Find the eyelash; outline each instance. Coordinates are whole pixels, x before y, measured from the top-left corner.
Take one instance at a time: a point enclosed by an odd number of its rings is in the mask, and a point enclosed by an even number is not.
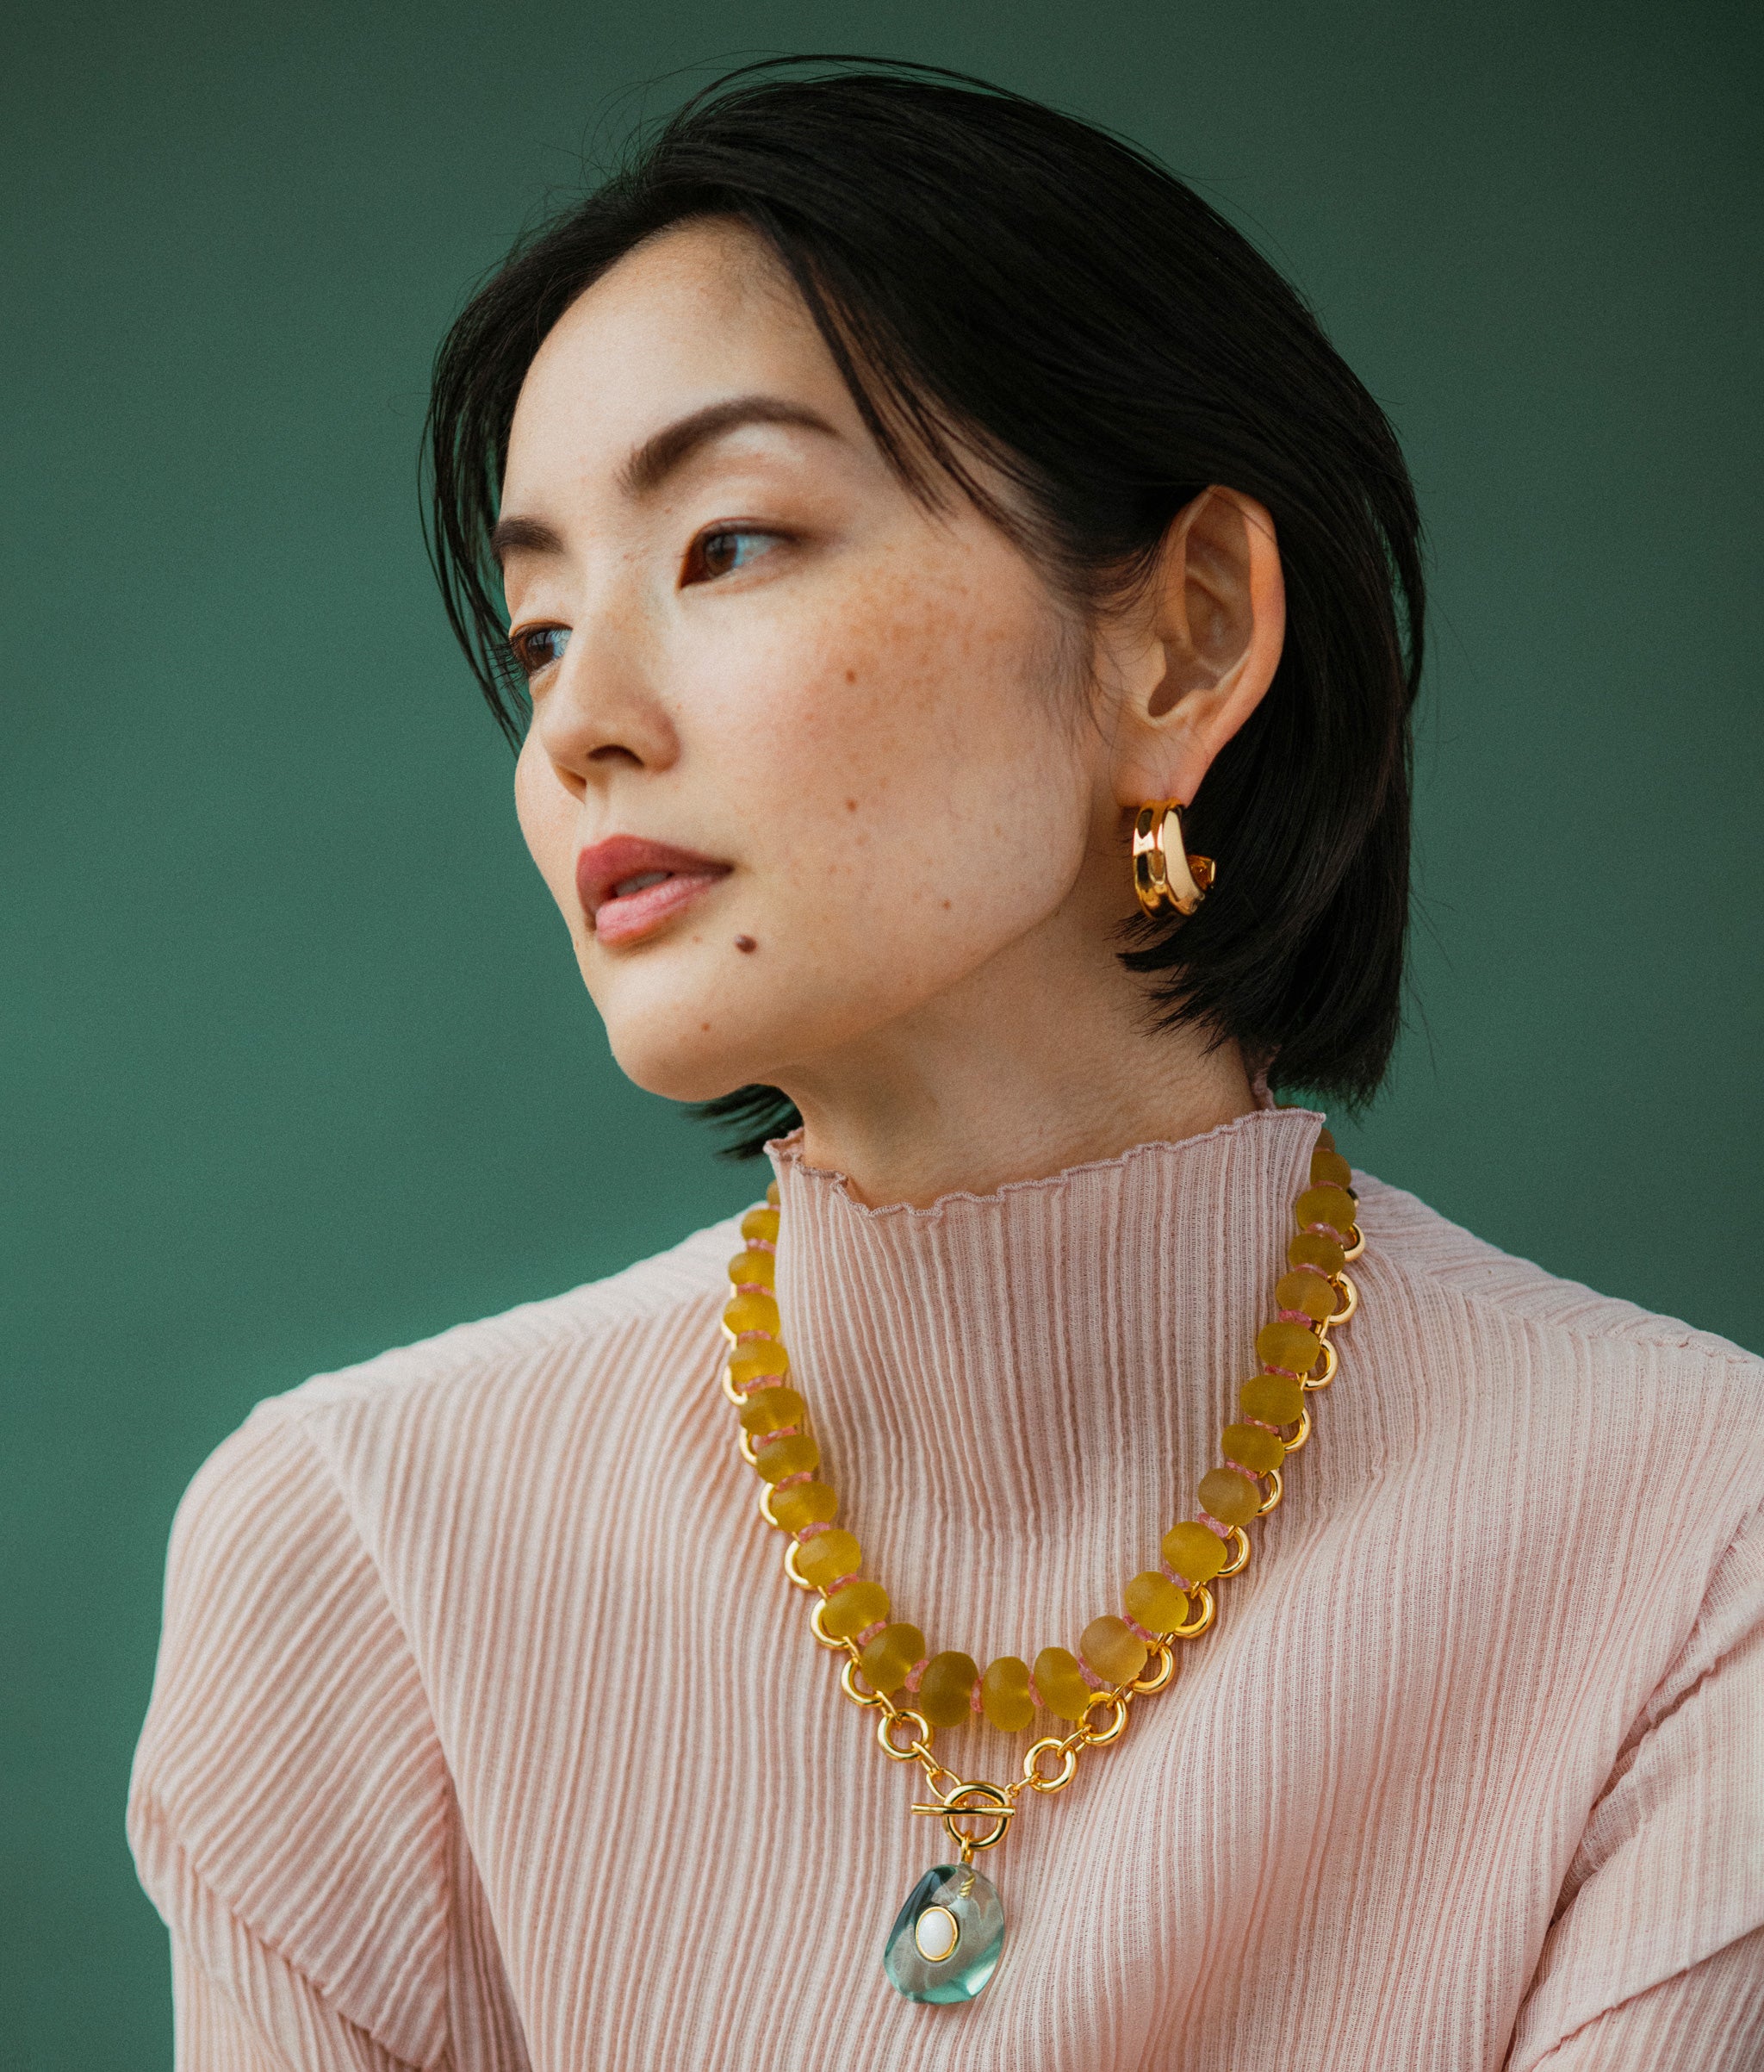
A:
[[[567,648],[570,629],[557,625],[542,625],[524,628],[508,636],[508,645],[524,677],[529,681],[561,657],[561,653],[537,660],[532,654],[532,645],[558,633],[563,635],[563,647]]]
[[[724,523],[708,529],[696,537],[688,548],[682,572],[683,587],[718,580],[721,576],[736,572],[742,564],[739,560],[730,569],[696,571],[702,569],[705,550],[712,541],[758,538],[782,544],[790,536],[769,528]],[[562,658],[562,651],[537,659],[533,647],[552,635],[563,635],[562,650],[567,650],[570,630],[560,625],[540,625],[510,632],[507,644],[525,678],[529,681]]]
[[[737,562],[732,569],[701,572],[705,551],[711,542],[721,540],[761,539],[781,544],[790,537],[773,528],[725,521],[709,528],[697,536],[689,546],[682,569],[682,586],[719,579],[721,576],[737,572],[742,563]]]

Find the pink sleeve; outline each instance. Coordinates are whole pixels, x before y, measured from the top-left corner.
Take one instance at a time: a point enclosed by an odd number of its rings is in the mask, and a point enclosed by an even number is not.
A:
[[[260,1408],[208,1460],[189,1487],[173,1529],[159,1660],[130,1793],[130,1835],[142,1882],[173,1932],[183,2072],[218,2072],[239,2065],[357,2072],[450,2063],[457,2072],[502,2072],[526,2063],[497,1957],[481,1946],[487,1918],[416,1663],[365,1546],[324,1462],[294,1415],[275,1401]]]
[[[1764,1520],[1755,1515],[1717,1565],[1686,1645],[1640,1717],[1587,1825],[1515,2032],[1510,2072],[1599,2067],[1600,2072],[1654,2072],[1665,2064],[1735,2069],[1764,2063]]]
[[[172,1935],[172,1965],[176,2026],[176,2072],[413,2072],[327,2007],[310,1982],[245,1932],[239,1928],[229,1989],[213,1977],[180,1932]]]
[[[1695,2072],[1755,2072],[1764,2061],[1764,1929],[1728,1944],[1715,1955],[1593,2019],[1537,2062],[1539,2072],[1665,2072],[1666,2068],[1695,2069]]]

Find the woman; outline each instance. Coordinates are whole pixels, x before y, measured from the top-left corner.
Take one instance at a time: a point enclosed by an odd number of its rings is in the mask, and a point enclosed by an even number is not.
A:
[[[1422,649],[1417,514],[1393,434],[1289,287],[1189,190],[1113,139],[1024,101],[906,67],[799,77],[759,67],[690,105],[626,172],[513,258],[466,310],[440,355],[432,421],[438,563],[450,613],[519,751],[517,808],[624,1070],[766,1141],[778,1203],[593,1286],[315,1381],[259,1409],[196,1478],[175,1532],[159,1676],[138,1762],[131,1826],[144,1881],[171,1924],[186,2067],[1740,2067],[1764,2044],[1764,1813],[1756,1783],[1764,1646],[1757,1360],[1505,1257],[1338,1160],[1310,1107],[1274,1108],[1268,1085],[1360,1099],[1379,1085],[1396,1029],[1407,893],[1407,719]],[[583,1176],[617,1216],[617,1175]]]

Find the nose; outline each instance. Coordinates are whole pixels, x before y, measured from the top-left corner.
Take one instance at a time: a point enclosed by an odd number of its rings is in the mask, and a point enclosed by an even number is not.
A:
[[[678,759],[679,737],[660,692],[641,632],[623,614],[607,610],[579,617],[550,681],[537,696],[531,735],[558,777],[579,799],[619,771],[659,773]]]

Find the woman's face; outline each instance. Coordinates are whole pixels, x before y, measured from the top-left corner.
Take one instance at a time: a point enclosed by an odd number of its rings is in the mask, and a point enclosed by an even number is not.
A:
[[[740,227],[711,222],[678,228],[630,255],[580,298],[543,343],[515,412],[499,531],[513,644],[529,674],[535,719],[518,764],[517,800],[525,838],[562,913],[618,1062],[638,1084],[674,1098],[701,1099],[756,1080],[797,1094],[960,1011],[997,966],[1081,939],[1113,961],[1113,926],[1133,905],[1105,757],[1072,674],[1083,645],[1030,562],[963,499],[931,511],[906,490],[875,448],[817,330],[768,249]]]

